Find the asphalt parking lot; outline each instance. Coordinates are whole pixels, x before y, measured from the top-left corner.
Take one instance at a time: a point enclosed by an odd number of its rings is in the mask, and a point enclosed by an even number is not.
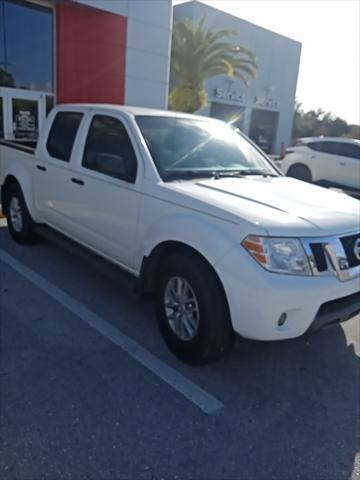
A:
[[[0,479],[116,479],[296,480],[356,480],[360,473],[360,371],[359,316],[344,324],[293,341],[264,343],[239,340],[233,353],[218,363],[200,368],[184,366],[168,352],[158,332],[151,302],[138,296],[132,278],[115,267],[63,238],[50,235],[33,247],[23,247],[12,243],[3,219],[0,230],[0,319],[1,323],[0,364]]]

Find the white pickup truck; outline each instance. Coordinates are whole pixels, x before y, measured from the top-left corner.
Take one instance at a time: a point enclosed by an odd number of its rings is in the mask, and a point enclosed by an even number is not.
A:
[[[234,333],[256,340],[279,340],[297,337],[312,329],[351,318],[360,311],[360,202],[345,195],[284,176],[258,148],[223,122],[207,118],[162,111],[106,105],[66,105],[57,107],[50,113],[35,150],[9,142],[0,144],[0,178],[2,202],[10,233],[17,242],[28,244],[34,240],[37,224],[51,227],[122,267],[139,279],[143,291],[153,292],[160,329],[169,348],[184,361],[194,364],[209,362],[219,357],[232,345]]]

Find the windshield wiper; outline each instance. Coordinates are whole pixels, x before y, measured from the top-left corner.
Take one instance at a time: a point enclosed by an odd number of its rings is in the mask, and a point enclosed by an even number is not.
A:
[[[164,181],[183,180],[188,180],[196,178],[209,178],[213,177],[214,173],[213,171],[193,170],[185,170],[183,171],[170,171],[163,173],[162,177]]]
[[[222,178],[243,178],[247,176],[253,175],[257,175],[265,177],[277,177],[278,175],[267,172],[262,170],[252,169],[230,170],[215,171],[213,170],[198,170],[195,169],[191,170],[176,170],[172,171],[170,170],[163,173],[162,177],[164,181],[189,180],[197,178],[211,178],[215,180]]]
[[[265,170],[251,169],[242,169],[244,170],[228,171],[224,171],[214,172],[213,179],[217,180],[217,179],[229,177],[232,178],[243,178],[247,176],[253,175],[257,175],[265,177],[277,177],[278,175],[264,171]]]
[[[228,178],[226,177],[235,178],[243,178],[244,176],[243,172],[241,171],[227,171],[229,172],[223,171],[219,171],[221,172],[213,172],[213,176],[212,178],[216,180],[222,178]]]

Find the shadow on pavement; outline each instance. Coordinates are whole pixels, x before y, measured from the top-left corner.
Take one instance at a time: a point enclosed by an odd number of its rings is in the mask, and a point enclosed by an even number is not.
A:
[[[177,410],[174,402],[184,402],[172,390],[161,398],[151,386],[145,390],[142,377],[138,384],[138,394],[146,408],[135,412],[132,399],[125,405],[128,428],[121,441],[134,454],[134,458],[112,451],[112,441],[119,435],[113,424],[118,408],[118,398],[123,396],[122,365],[117,363],[118,350],[106,343],[101,353],[105,367],[100,376],[110,375],[116,379],[101,392],[92,393],[97,402],[88,397],[83,416],[97,419],[96,426],[102,441],[103,456],[89,436],[87,449],[94,454],[92,474],[88,478],[110,478],[109,473],[101,468],[119,468],[121,460],[126,463],[129,473],[139,457],[151,467],[151,478],[180,478],[216,480],[355,480],[354,461],[360,446],[360,361],[348,339],[359,341],[359,317],[348,322],[343,327],[337,326],[290,341],[261,343],[239,339],[233,352],[218,363],[200,368],[193,368],[183,365],[167,352],[157,330],[151,305],[134,294],[132,281],[127,274],[88,253],[78,246],[62,248],[43,239],[43,244],[30,250],[11,246],[16,255],[32,269],[38,263],[39,273],[51,279],[62,288],[62,282],[75,297],[103,315],[154,353],[222,401],[226,407],[218,416],[206,417],[185,400],[181,411]],[[68,451],[81,454],[85,463],[87,454],[76,444],[84,437],[63,430],[69,450],[46,458],[46,462],[62,460],[78,472],[83,471],[83,465],[76,466]],[[79,367],[78,379],[84,391],[91,386],[93,353],[84,346],[82,353],[87,370]],[[69,402],[76,402],[79,391],[73,390],[74,378],[68,373]],[[45,377],[44,388],[51,399],[51,392],[60,395],[56,384],[48,385]],[[136,381],[130,368],[127,374],[130,393]],[[46,417],[44,407],[35,404],[40,418]],[[49,434],[48,424],[44,422],[42,434]],[[55,435],[58,448],[64,446]],[[36,471],[42,470],[35,459]],[[53,417],[52,425],[57,427],[57,420]],[[97,369],[102,370],[101,363],[96,363]],[[145,374],[139,366],[139,376]],[[124,356],[124,363],[132,363]],[[87,293],[82,300],[84,288]],[[64,367],[59,368],[59,377]]]
[[[337,480],[355,478],[354,463],[356,455],[360,450],[360,358],[356,355],[353,344],[348,345],[343,328],[338,325],[330,328],[289,341],[265,343],[240,340],[234,353],[219,364],[207,367],[213,382],[217,384],[217,393],[234,410],[231,448],[228,443],[223,446],[223,462],[230,462],[236,457],[243,456],[244,478],[271,478],[284,480],[289,478]],[[239,430],[243,433],[241,442],[246,454],[239,449]],[[349,322],[355,329],[359,321],[358,317]]]

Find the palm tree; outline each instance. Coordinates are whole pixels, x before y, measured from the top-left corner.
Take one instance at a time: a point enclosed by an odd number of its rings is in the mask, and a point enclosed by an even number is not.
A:
[[[171,79],[175,86],[172,90],[169,97],[170,107],[175,110],[185,111],[191,113],[201,109],[207,104],[207,94],[203,87],[206,79],[216,75],[224,74],[230,77],[240,78],[245,84],[249,86],[249,79],[255,77],[257,72],[257,65],[254,54],[247,48],[231,43],[230,38],[239,36],[237,31],[226,29],[214,31],[204,29],[205,16],[196,24],[188,20],[175,23],[173,29],[171,59]]]

